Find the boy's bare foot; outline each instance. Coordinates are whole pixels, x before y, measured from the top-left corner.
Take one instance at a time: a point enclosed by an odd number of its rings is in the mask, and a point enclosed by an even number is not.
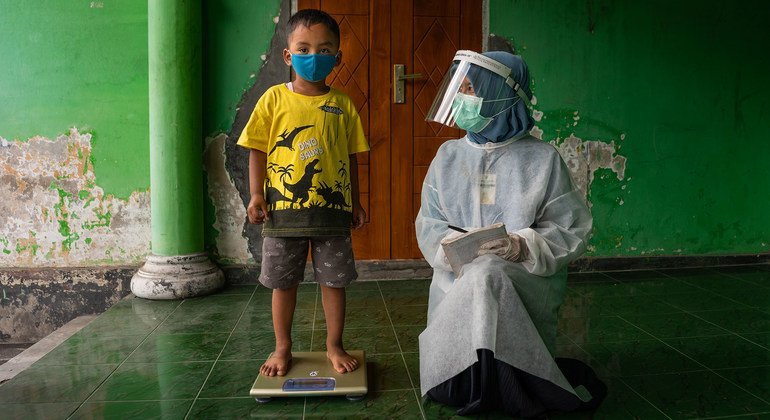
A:
[[[284,376],[288,372],[292,358],[291,350],[283,351],[276,350],[265,362],[260,368],[260,374],[267,376]]]
[[[327,357],[331,362],[335,370],[341,373],[345,373],[354,371],[359,367],[357,359],[345,352],[343,348],[339,347],[331,347],[327,346]]]

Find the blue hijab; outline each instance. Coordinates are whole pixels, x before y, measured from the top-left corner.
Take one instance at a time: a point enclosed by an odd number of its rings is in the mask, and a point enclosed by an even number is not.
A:
[[[474,87],[476,95],[484,98],[487,92],[503,92],[502,97],[509,97],[511,101],[505,101],[502,107],[508,107],[511,103],[516,102],[514,106],[497,116],[479,133],[467,132],[467,137],[472,141],[479,144],[490,142],[501,142],[526,133],[533,127],[534,123],[525,102],[520,99],[514,90],[507,85],[502,77],[490,71],[472,64],[467,76]],[[481,54],[512,68],[512,78],[521,85],[522,89],[528,97],[532,97],[530,86],[530,80],[527,66],[520,56],[500,51],[492,51]],[[493,115],[493,107],[500,109],[499,103],[482,104],[481,114],[486,116]]]

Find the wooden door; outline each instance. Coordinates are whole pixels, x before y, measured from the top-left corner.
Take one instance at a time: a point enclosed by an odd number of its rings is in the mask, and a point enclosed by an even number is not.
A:
[[[462,131],[423,121],[439,85],[457,49],[482,50],[482,0],[299,0],[297,9],[314,8],[326,11],[339,22],[341,35],[342,64],[335,69],[327,82],[351,96],[358,109],[372,150],[363,156],[359,156],[359,178],[362,204],[367,212],[367,222],[361,230],[354,232],[354,252],[357,259],[407,259],[422,258],[415,237],[414,220],[420,206],[420,192],[425,173],[437,149],[444,141],[462,136]],[[406,82],[405,103],[393,103],[393,67],[396,63],[405,65],[406,73],[421,73],[424,77]]]

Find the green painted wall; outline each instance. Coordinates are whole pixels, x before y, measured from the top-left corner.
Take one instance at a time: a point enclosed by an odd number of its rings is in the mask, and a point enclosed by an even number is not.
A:
[[[735,3],[710,0],[664,1],[490,0],[490,32],[508,39],[529,64],[538,110],[544,113],[538,125],[543,131],[543,139],[558,144],[571,134],[584,140],[615,141],[617,153],[627,158],[624,180],[608,170],[598,170],[589,194],[595,221],[592,256],[630,255],[731,254],[767,252],[770,240],[770,147],[770,62],[766,56],[770,46],[770,10],[764,2]]]
[[[596,221],[591,256],[766,253],[770,236],[769,164],[770,110],[770,64],[765,57],[770,43],[769,12],[760,2],[733,4],[714,1],[644,2],[549,0],[490,0],[490,32],[509,39],[530,64],[543,138],[561,146],[571,134],[585,142],[602,142],[627,159],[622,177],[609,169],[596,169],[588,194]],[[61,159],[40,161],[72,166],[40,180],[36,191],[50,191],[49,212],[40,213],[37,226],[50,225],[50,230],[18,228],[12,236],[0,231],[0,265],[86,265],[136,263],[144,251],[141,229],[125,234],[127,226],[144,226],[149,175],[147,43],[147,2],[143,0],[38,0],[31,2],[0,0],[0,137],[23,142],[37,135],[52,139],[65,133],[62,151],[36,139],[28,150],[45,150]],[[204,0],[203,67],[204,89],[203,136],[213,137],[230,129],[237,104],[258,73],[272,36],[280,0]],[[61,226],[98,226],[92,236],[62,236]],[[208,202],[206,241],[209,247],[219,239],[212,218],[214,204]],[[11,197],[14,215],[29,207],[21,187]],[[31,164],[18,179],[29,179],[39,170]],[[105,226],[96,224],[99,214],[111,214]],[[13,175],[17,168],[5,166],[0,175]],[[125,237],[138,242],[125,250]],[[63,199],[67,211],[54,212]],[[214,178],[227,182],[226,174]]]
[[[204,59],[204,108],[203,133],[210,136],[229,131],[236,114],[236,108],[244,92],[251,86],[263,63],[262,56],[266,54],[275,28],[274,18],[278,16],[280,7],[280,0],[219,0],[204,2],[203,16],[205,25],[203,43],[205,52]]]
[[[9,152],[0,155],[0,186],[12,186],[0,207],[7,217],[0,216],[0,266],[134,264],[149,252],[149,152],[147,0],[37,0],[30,2],[0,0],[0,139],[0,146]],[[203,0],[203,73],[204,99],[202,116],[203,136],[213,137],[230,129],[238,102],[259,71],[271,39],[281,0]],[[208,248],[218,235],[207,218]],[[16,216],[32,210],[34,221],[28,224]],[[95,218],[103,213],[113,216],[93,229]]]
[[[52,138],[75,126],[94,135],[94,165],[99,185],[107,192],[126,199],[134,190],[146,190],[149,186],[147,46],[147,2],[143,0],[38,0],[31,2],[0,0],[0,55],[4,64],[0,77],[0,137],[23,140],[36,135]],[[279,14],[280,0],[220,0],[203,2],[205,24],[204,45],[204,136],[229,131],[238,102],[262,64],[261,56],[266,53],[275,25],[272,19]]]
[[[70,127],[93,134],[93,163],[98,183],[107,193],[125,199],[135,190],[149,189],[149,168],[147,90],[147,1],[36,0],[32,2],[0,0],[0,84],[0,136],[9,139],[25,140],[36,135],[52,138],[68,132]]]

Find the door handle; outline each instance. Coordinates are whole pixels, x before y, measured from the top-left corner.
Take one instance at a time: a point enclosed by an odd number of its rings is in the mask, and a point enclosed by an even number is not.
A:
[[[405,81],[408,80],[418,79],[423,77],[422,73],[408,74],[404,74],[405,66],[402,64],[394,64],[393,73],[393,103],[405,103],[404,92],[405,94]]]

